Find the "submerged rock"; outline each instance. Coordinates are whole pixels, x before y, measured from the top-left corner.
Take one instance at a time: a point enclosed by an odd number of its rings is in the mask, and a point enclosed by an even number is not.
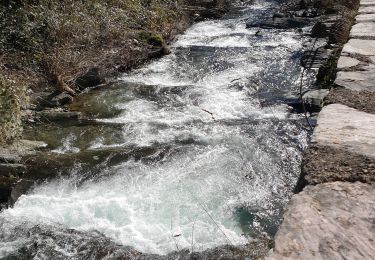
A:
[[[264,29],[274,29],[272,28],[279,29],[285,29],[302,28],[307,26],[311,23],[311,19],[307,18],[291,18],[285,17],[287,18],[280,18],[276,17],[264,21],[260,21],[250,22],[246,23],[246,28],[258,27]]]
[[[374,204],[375,190],[373,185],[358,183],[353,184],[349,183],[336,182],[306,187],[304,191],[293,197],[284,216],[284,221],[276,235],[274,253],[266,259],[271,260],[294,259],[372,259],[375,254],[375,231],[373,221],[375,216],[374,209]]]
[[[45,110],[37,113],[37,117],[39,118],[39,121],[44,122],[50,123],[51,122],[58,122],[60,123],[68,120],[72,120],[76,121],[81,117],[81,113],[79,112],[69,112],[61,110]]]
[[[22,164],[22,157],[27,155],[31,155],[35,153],[37,149],[47,146],[44,142],[25,140],[21,140],[8,147],[0,147],[0,208],[9,206],[7,204],[11,195],[13,189],[16,184],[20,179],[27,171],[26,165]]]
[[[325,97],[328,95],[329,91],[328,89],[321,89],[317,90],[312,90],[305,93],[302,98],[304,103],[312,109],[312,110],[316,109],[320,110],[323,106],[323,102]]]
[[[207,19],[215,19],[220,18],[228,11],[230,6],[231,6],[231,1],[225,0],[207,0],[203,1],[191,0],[186,0],[185,3],[186,7],[184,9],[190,11],[193,15],[195,21],[201,21]]]
[[[12,190],[12,186],[16,183],[18,179],[13,177],[10,177],[0,176],[0,204],[3,204],[8,202],[8,197],[9,199]],[[0,205],[0,209],[1,211],[1,207]]]
[[[94,87],[101,84],[105,82],[104,78],[105,77],[101,76],[99,68],[92,68],[88,70],[88,71],[81,75],[76,78],[75,83],[75,84],[78,88],[81,91],[87,88]]]
[[[63,106],[72,102],[73,101],[73,97],[69,94],[64,92],[56,91],[52,93],[48,93],[42,92],[36,93],[31,96],[31,102],[32,106],[36,108],[37,110],[41,110],[45,108],[54,108]]]
[[[22,164],[16,163],[9,163],[3,164],[5,163],[0,163],[0,176],[13,177],[17,177],[21,176],[25,173],[26,169],[26,166]]]
[[[25,180],[21,180],[17,182],[12,189],[8,201],[9,204],[12,205],[17,201],[19,197],[28,192],[31,187],[35,184],[34,181]]]

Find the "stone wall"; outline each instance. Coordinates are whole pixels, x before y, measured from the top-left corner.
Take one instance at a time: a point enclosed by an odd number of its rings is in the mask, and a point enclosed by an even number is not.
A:
[[[300,192],[293,197],[286,211],[283,222],[276,236],[274,252],[267,259],[373,259],[375,255],[375,185],[375,92],[375,0],[362,0],[360,6],[355,25],[351,28],[350,39],[345,45],[338,62],[338,73],[333,87],[325,100],[325,105],[319,115],[310,146],[305,153],[302,168],[302,173],[296,191]]]

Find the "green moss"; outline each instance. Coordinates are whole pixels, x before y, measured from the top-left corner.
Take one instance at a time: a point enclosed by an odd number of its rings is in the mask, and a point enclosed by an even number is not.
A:
[[[147,31],[141,31],[140,33],[139,31],[139,36],[140,40],[141,40],[146,43],[156,46],[162,46],[164,45],[164,41],[162,36],[159,34],[152,33]]]

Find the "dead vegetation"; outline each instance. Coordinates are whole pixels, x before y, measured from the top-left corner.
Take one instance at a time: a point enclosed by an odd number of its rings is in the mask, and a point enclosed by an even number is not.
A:
[[[0,73],[2,77],[1,94],[1,115],[4,120],[4,112],[9,106],[5,97],[17,94],[28,89],[34,92],[59,90],[75,95],[78,89],[74,82],[77,76],[94,67],[99,67],[105,76],[113,76],[119,71],[123,71],[147,59],[147,50],[156,45],[163,45],[176,28],[176,21],[182,21],[183,14],[178,0],[84,0],[80,1],[70,0],[60,1],[38,0],[5,0],[0,2]],[[17,122],[21,119],[18,114],[10,121]],[[13,90],[7,89],[10,81]],[[18,113],[18,108],[12,112]]]
[[[0,51],[2,58],[0,62],[0,72],[35,89],[54,85],[60,89],[72,92],[73,88],[69,84],[77,74],[89,67],[100,65],[109,69],[110,64],[104,64],[113,53],[118,53],[124,49],[141,48],[143,44],[148,44],[137,36],[143,32],[160,35],[161,40],[172,31],[173,23],[180,14],[178,8],[177,2],[172,0],[104,0],[76,1],[72,0],[62,1],[34,0],[9,0],[0,4]]]

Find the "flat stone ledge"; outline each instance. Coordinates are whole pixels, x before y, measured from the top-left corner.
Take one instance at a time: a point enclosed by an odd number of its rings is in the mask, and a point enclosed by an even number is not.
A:
[[[363,14],[365,13],[370,14],[375,13],[375,6],[369,5],[371,6],[366,6],[362,4],[360,7],[358,12],[360,13],[358,14]]]
[[[354,67],[360,64],[360,61],[354,58],[349,57],[345,56],[341,56],[338,61],[337,67],[338,69],[342,69]]]
[[[375,254],[375,228],[374,224],[375,214],[375,203],[373,199],[375,196],[375,186],[361,183],[350,183],[336,182],[306,187],[304,191],[294,196],[291,201],[284,216],[284,220],[279,230],[276,235],[274,252],[266,260],[325,259],[338,260],[351,259],[372,259]]]
[[[43,142],[39,141],[23,140],[19,140],[19,141],[7,147],[0,147],[0,163],[18,163],[21,161],[21,157],[26,155],[35,153],[35,150],[42,148],[47,146],[47,144]]]
[[[368,70],[360,71],[341,71],[337,73],[337,76],[335,81],[335,85],[349,89],[355,91],[375,91],[375,70],[371,70],[370,67]]]
[[[375,115],[366,113],[340,104],[332,104],[323,108],[318,117],[317,125],[312,136],[312,143],[322,146],[329,146],[340,149],[346,150],[350,152],[360,154],[369,157],[375,158]]]
[[[356,21],[357,23],[362,22],[375,22],[375,13],[373,14],[360,14],[356,17]]]
[[[361,0],[360,5],[375,5],[375,0]]]
[[[350,39],[348,43],[346,43],[342,51],[343,53],[354,54],[365,55],[370,56],[374,56],[375,54],[375,41],[373,40],[372,40],[351,39]]]
[[[350,37],[353,38],[374,38],[375,36],[375,23],[367,22],[362,22],[364,23],[359,23],[354,25],[350,33]]]

